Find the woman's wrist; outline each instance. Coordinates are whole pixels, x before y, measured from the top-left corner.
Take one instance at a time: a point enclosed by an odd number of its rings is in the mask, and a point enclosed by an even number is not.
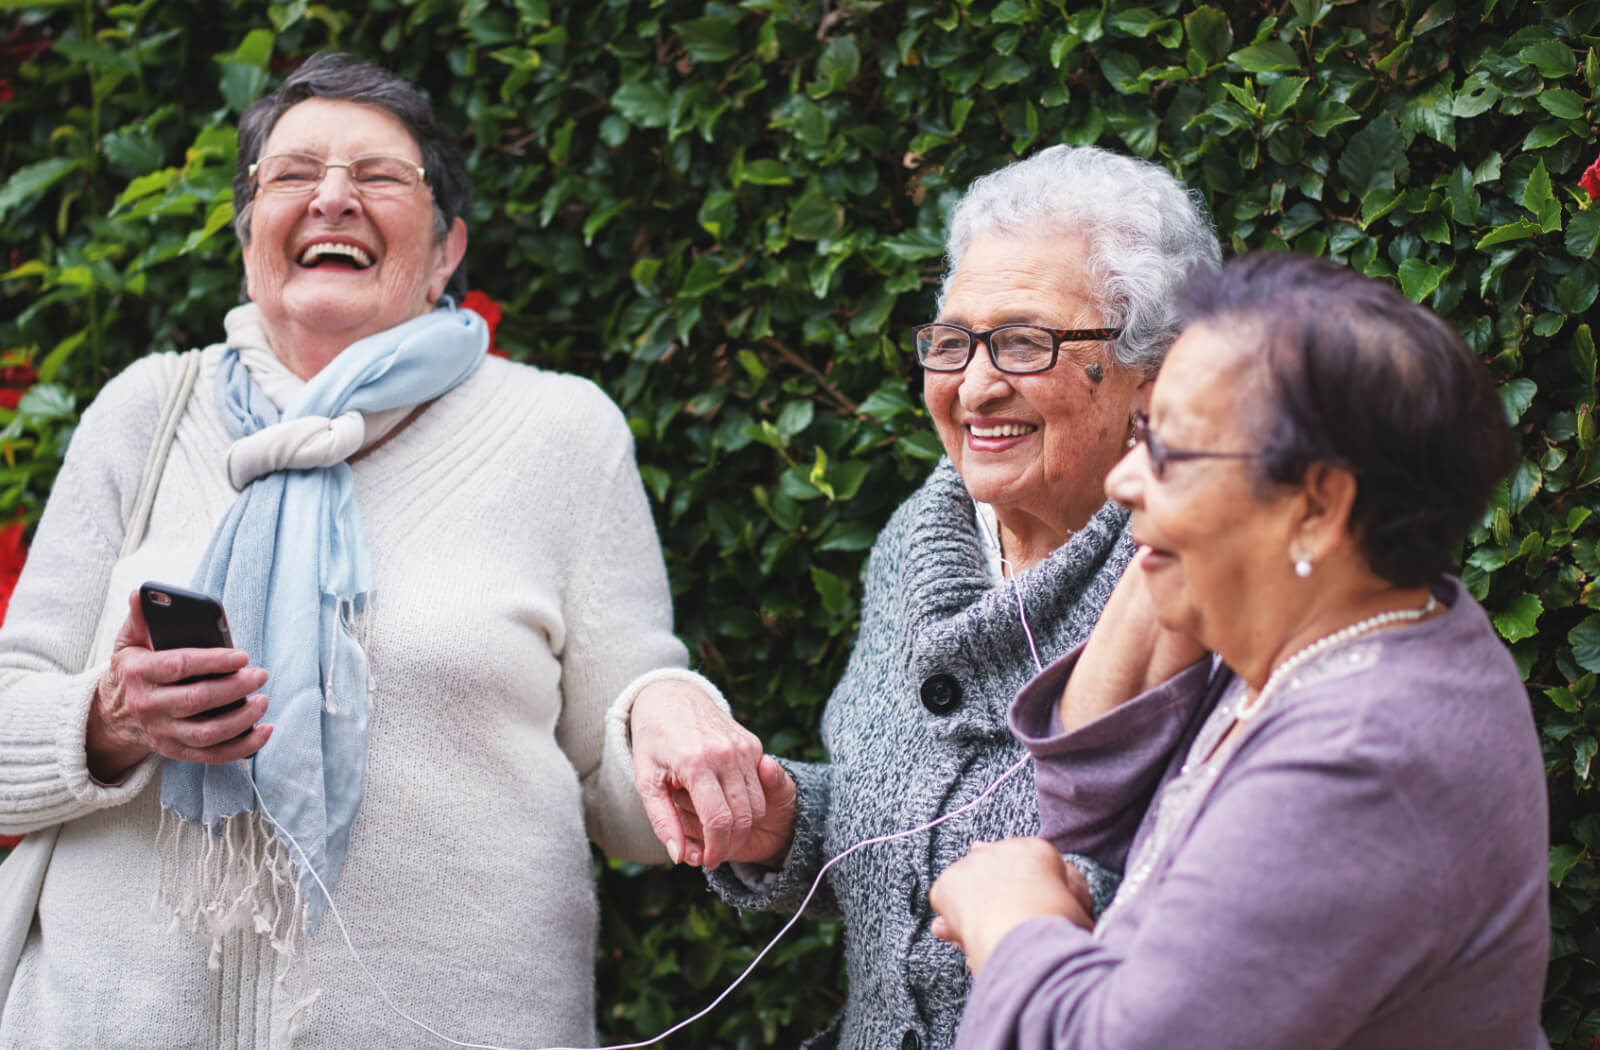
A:
[[[151,754],[150,750],[135,739],[115,731],[103,699],[104,692],[98,687],[90,705],[85,734],[86,765],[91,777],[103,784],[112,784],[123,778],[127,772]]]

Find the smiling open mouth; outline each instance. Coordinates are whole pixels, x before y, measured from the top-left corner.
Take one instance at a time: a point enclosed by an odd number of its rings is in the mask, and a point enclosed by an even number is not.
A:
[[[1038,428],[1034,426],[1022,424],[1006,424],[988,427],[968,426],[969,432],[974,436],[980,438],[994,438],[1023,436],[1032,432]]]
[[[297,260],[299,265],[310,268],[330,267],[357,270],[364,270],[370,267],[373,261],[370,255],[363,249],[353,244],[334,242],[321,242],[309,246],[302,252]]]

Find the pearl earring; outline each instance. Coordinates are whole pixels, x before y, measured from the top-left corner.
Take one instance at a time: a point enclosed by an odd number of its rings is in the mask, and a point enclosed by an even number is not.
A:
[[[1302,579],[1308,578],[1312,575],[1313,565],[1312,560],[1307,555],[1300,555],[1294,560],[1293,569],[1296,576]]]

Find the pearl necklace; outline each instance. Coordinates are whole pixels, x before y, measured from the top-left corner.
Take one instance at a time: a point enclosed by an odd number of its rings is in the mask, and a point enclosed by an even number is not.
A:
[[[1272,671],[1260,692],[1253,699],[1242,702],[1235,713],[1235,718],[1240,722],[1247,722],[1259,711],[1276,686],[1293,671],[1312,659],[1355,638],[1395,623],[1418,621],[1431,614],[1437,607],[1437,601],[1430,592],[1425,604],[1418,608],[1392,610],[1366,618],[1316,640],[1296,652],[1281,663]]]

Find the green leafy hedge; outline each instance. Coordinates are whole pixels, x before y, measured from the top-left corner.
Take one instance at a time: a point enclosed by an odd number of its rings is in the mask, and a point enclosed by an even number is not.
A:
[[[33,382],[14,412],[0,406],[0,517],[37,515],[76,414],[106,377],[143,352],[209,343],[239,288],[229,193],[237,113],[299,57],[330,45],[353,50],[418,80],[463,134],[476,190],[469,255],[474,284],[505,308],[498,343],[520,359],[597,377],[630,415],[669,561],[683,637],[773,751],[816,756],[819,710],[852,642],[864,555],[882,521],[940,453],[917,396],[901,333],[932,313],[946,209],[973,177],[1048,143],[1098,143],[1159,160],[1203,193],[1231,250],[1289,247],[1329,255],[1387,279],[1452,320],[1492,366],[1523,437],[1524,459],[1463,553],[1465,579],[1490,610],[1526,678],[1543,739],[1552,808],[1551,895],[1555,931],[1545,1022],[1557,1047],[1591,1047],[1600,1036],[1600,811],[1595,758],[1600,730],[1600,629],[1594,331],[1600,209],[1577,184],[1595,156],[1600,2],[1372,1],[1205,4],[1111,0],[1089,8],[1041,0],[860,0],[835,4],[613,0],[566,6],[539,0],[372,0],[360,15],[308,0],[251,5],[170,0],[106,6],[83,2],[14,7],[0,56],[2,365]],[[778,925],[772,917],[737,917],[709,897],[697,875],[600,864],[606,920],[600,970],[602,1028],[613,1039],[648,1035],[711,998]],[[725,1007],[681,1040],[682,1045],[793,1046],[841,999],[836,926],[807,922]]]

